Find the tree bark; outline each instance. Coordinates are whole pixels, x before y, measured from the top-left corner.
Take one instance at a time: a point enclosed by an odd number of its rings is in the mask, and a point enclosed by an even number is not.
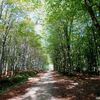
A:
[[[85,5],[90,16],[95,27],[99,34],[99,37],[100,35],[99,31],[100,33],[100,24],[96,17],[96,16],[93,9],[91,4],[89,0],[84,0],[85,4]]]

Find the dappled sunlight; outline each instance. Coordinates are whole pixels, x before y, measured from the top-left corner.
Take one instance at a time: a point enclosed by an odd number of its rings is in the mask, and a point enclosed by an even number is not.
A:
[[[36,82],[40,80],[37,78],[28,78],[29,82],[28,80],[28,83]]]
[[[76,86],[69,85],[69,86],[65,88],[67,89],[71,89],[75,87]]]
[[[23,95],[10,99],[11,100],[18,100],[16,99],[21,100],[54,100],[51,98],[53,98],[51,94],[49,93],[48,89],[50,89],[51,85],[49,85],[53,83],[56,82],[56,81],[51,80],[51,77],[49,81],[48,77],[47,79],[48,75],[49,74],[45,74],[38,83],[39,84],[34,85],[33,87],[29,88],[26,89],[27,92]],[[48,83],[47,80],[48,79]]]
[[[100,80],[100,76],[94,76],[96,77],[91,77],[87,78],[86,76],[85,80],[86,79],[89,80],[87,79],[96,80]]]
[[[55,83],[57,81],[48,81],[46,82],[39,82],[44,85],[46,84]]]
[[[77,86],[79,84],[77,83],[71,83],[72,85]]]
[[[100,97],[96,97],[96,100],[100,100]]]
[[[75,87],[76,85],[77,84],[72,82],[74,81],[62,79],[56,80],[52,79],[56,76],[54,75],[59,76],[55,74],[57,73],[55,73],[50,71],[47,72],[49,73],[45,73],[41,78],[29,78],[29,81],[27,83],[28,85],[31,84],[28,88],[28,86],[26,87],[24,87],[24,92],[23,92],[19,89],[18,91],[18,89],[15,91],[8,92],[10,93],[8,94],[10,99],[8,100],[64,100],[62,99],[66,97],[66,100],[69,99],[67,100],[71,100],[73,99],[70,99],[74,97],[69,97],[69,94],[68,97],[63,95],[62,93],[59,94],[60,87],[59,86],[59,85],[54,86],[56,85],[54,84],[59,84],[60,82],[60,86],[63,86],[61,87],[66,86],[62,83],[66,82],[67,83],[68,81],[68,86],[64,88],[64,92],[66,89],[71,89]],[[57,91],[57,93],[56,94],[53,92]],[[38,82],[37,84],[32,84],[35,83]],[[23,91],[23,88],[22,89]]]
[[[63,76],[57,73],[58,72],[51,71],[46,72],[48,73],[40,74],[41,77],[31,78],[29,78],[29,81],[24,85],[12,91],[9,91],[7,95],[5,95],[5,99],[0,99],[1,100],[80,100],[81,97],[81,100],[95,100],[95,96],[95,95],[91,89],[93,89],[92,86],[92,84],[98,83],[96,81],[92,80],[85,80],[83,81],[78,79],[79,78],[75,77],[75,80],[68,78],[70,77],[64,76]],[[98,98],[99,98],[99,94],[98,92],[97,98],[96,100],[100,100]],[[91,88],[88,88],[88,85],[91,86]],[[82,85],[81,82],[82,81],[82,82]],[[86,81],[85,83],[84,81],[85,81]]]
[[[100,100],[100,22],[100,4],[99,0],[0,0],[0,100]]]

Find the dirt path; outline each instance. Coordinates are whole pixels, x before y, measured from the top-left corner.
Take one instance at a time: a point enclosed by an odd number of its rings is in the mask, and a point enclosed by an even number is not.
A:
[[[52,77],[51,72],[47,72],[49,73],[45,73],[38,82],[34,85],[32,86],[34,87],[27,88],[27,92],[23,95],[8,99],[9,100],[52,100],[52,95],[50,93],[50,89],[52,86],[52,84],[49,84],[53,82],[53,81]]]
[[[38,77],[34,78],[30,78],[29,81],[25,84],[14,89],[9,91],[3,95],[1,97],[0,95],[0,100],[96,100],[95,92],[94,88],[99,89],[97,88],[100,87],[100,79],[99,81],[95,80],[99,83],[94,83],[91,80],[83,80],[79,78],[75,77],[73,78],[60,75],[55,72],[48,72],[46,73],[40,74]],[[94,87],[95,85],[96,84],[97,87]],[[91,84],[91,82],[93,83],[94,84]],[[100,100],[99,98],[98,100]]]
[[[45,73],[41,75],[38,76],[40,77],[34,78],[30,78],[28,82],[25,84],[21,86],[9,91],[5,94],[1,96],[0,97],[1,99],[0,100],[56,100],[54,99],[53,98],[50,91],[52,86],[52,83],[54,83],[52,75],[53,72],[48,72],[46,73]]]

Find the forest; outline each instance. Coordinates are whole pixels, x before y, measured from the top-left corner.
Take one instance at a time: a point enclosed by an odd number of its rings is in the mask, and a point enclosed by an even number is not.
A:
[[[61,0],[61,2],[58,0],[52,0],[52,2],[48,0],[47,15],[47,21],[49,24],[47,25],[49,33],[53,33],[51,34],[50,34],[48,39],[49,43],[49,48],[52,60],[54,65],[54,69],[60,72],[69,74],[73,74],[74,71],[83,73],[85,72],[89,74],[99,74],[100,68],[99,69],[100,63],[100,34],[100,4],[99,0],[80,0],[80,2],[77,0],[69,0],[66,2],[65,0]]]
[[[58,86],[59,90],[61,85],[56,82],[60,82],[59,76],[61,79],[65,79],[66,76],[70,80],[77,80],[77,84],[81,84],[83,81],[82,87],[86,92],[86,87],[84,88],[85,85],[92,88],[87,90],[90,92],[84,95],[84,97],[77,98],[72,98],[60,99],[59,100],[100,100],[100,98],[95,99],[93,98],[87,97],[87,95],[93,94],[100,97],[100,58],[100,0],[0,0],[0,91],[0,95],[3,99],[1,100],[12,100],[7,98],[9,97],[4,95],[8,89],[13,89],[14,87],[23,85],[27,81],[32,85],[35,80],[34,78],[37,78],[44,82],[48,82],[47,86],[43,86],[47,91],[50,90],[50,86],[54,88],[52,85]],[[21,99],[19,98],[13,100],[58,100],[57,98],[51,99],[52,96],[57,93],[56,91],[53,95],[49,93],[50,97],[48,96],[40,95],[40,98],[34,98],[30,97]],[[49,86],[50,82],[51,82],[49,75],[53,77],[52,81],[56,81]],[[38,82],[36,84],[40,84],[40,88],[42,88],[42,84]],[[44,75],[45,79],[43,81],[41,77]],[[64,85],[67,85],[66,81],[64,81]],[[92,80],[91,79],[95,79],[95,82]],[[76,91],[79,90],[75,87]],[[31,92],[35,91],[34,88]],[[61,92],[63,90],[61,86]],[[29,88],[30,85],[27,83]],[[50,68],[50,64],[51,66],[52,68]],[[53,71],[49,70],[53,69]],[[32,81],[31,83],[28,81]],[[61,84],[63,84],[63,80],[62,82]],[[76,97],[78,96],[75,94]],[[37,90],[40,91],[42,90]]]

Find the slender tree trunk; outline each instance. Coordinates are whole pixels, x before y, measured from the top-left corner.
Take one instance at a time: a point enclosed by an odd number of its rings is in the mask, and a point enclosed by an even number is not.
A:
[[[92,7],[90,0],[84,0],[85,4],[85,5],[90,16],[95,27],[100,37],[100,24],[98,20],[97,19]]]
[[[0,18],[1,20],[3,9],[3,4],[5,0],[3,0],[1,1],[0,10]]]

